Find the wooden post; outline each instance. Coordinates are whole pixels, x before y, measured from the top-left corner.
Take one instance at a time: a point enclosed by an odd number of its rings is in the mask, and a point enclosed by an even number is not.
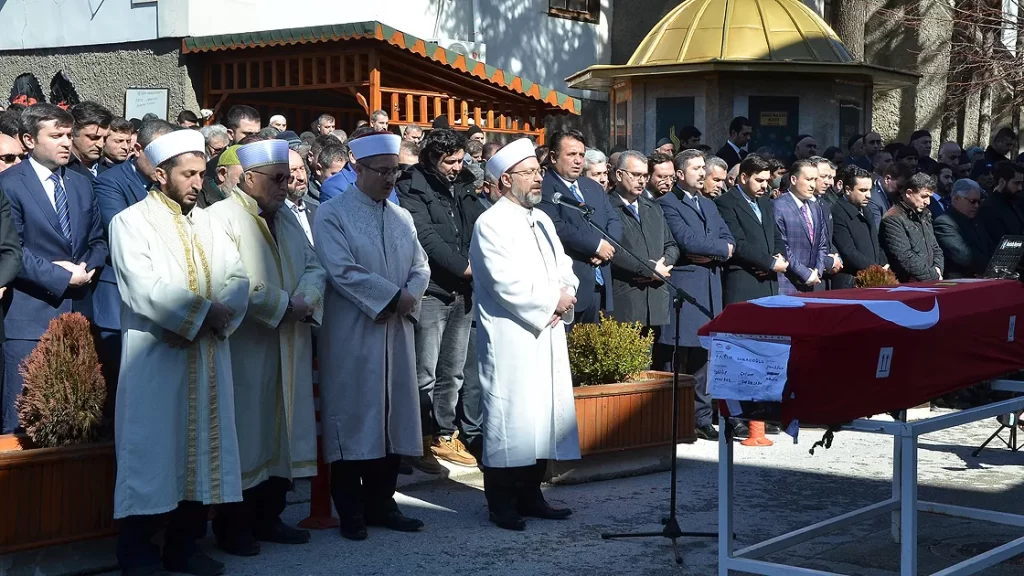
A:
[[[422,94],[419,99],[419,114],[420,116],[419,121],[425,125],[428,124],[428,97]]]
[[[379,65],[374,55],[372,58],[372,66],[369,73],[370,105],[371,113],[382,108],[381,82]]]
[[[454,128],[456,116],[455,115],[456,110],[455,105],[455,101],[453,97],[448,99],[447,104],[447,114],[450,126]]]
[[[396,93],[391,93],[391,109],[389,112],[389,117],[396,121],[400,119],[400,96]]]
[[[495,128],[494,111],[492,106],[487,112],[487,126],[490,130]]]
[[[415,112],[414,98],[412,94],[406,94],[406,121],[410,123],[414,123],[415,119],[414,110]]]
[[[468,129],[468,125],[469,115],[468,113],[469,109],[468,104],[464,99],[460,104],[460,117],[462,125],[465,129]]]
[[[482,128],[481,123],[482,125],[482,114],[480,106],[475,106],[473,110],[474,121],[477,126]]]
[[[434,97],[434,118],[441,116],[443,114],[442,109],[441,97]],[[426,121],[426,119],[423,120]]]

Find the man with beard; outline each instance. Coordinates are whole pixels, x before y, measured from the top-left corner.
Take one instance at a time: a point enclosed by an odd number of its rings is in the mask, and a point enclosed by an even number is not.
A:
[[[287,197],[289,177],[289,150],[285,141],[274,139],[242,145],[236,151],[244,173],[230,197],[212,206],[208,212],[224,227],[240,255],[252,287],[246,316],[233,336],[231,355],[244,502],[221,506],[213,526],[219,546],[228,553],[245,557],[260,553],[259,541],[287,544],[308,543],[310,532],[286,526],[279,517],[286,507],[286,494],[293,479],[316,475],[316,437],[312,387],[312,353],[311,326],[319,325],[322,318],[325,275],[302,228],[291,214],[280,210]]]
[[[422,414],[424,457],[411,463],[423,471],[436,474],[444,471],[435,458],[466,466],[476,466],[476,460],[465,447],[479,436],[479,422],[458,421],[456,409],[461,392],[467,397],[479,398],[478,391],[463,391],[464,367],[472,320],[472,272],[469,260],[471,231],[484,208],[475,189],[475,177],[464,167],[466,139],[452,129],[435,129],[423,139],[418,163],[401,175],[396,186],[402,207],[409,211],[416,226],[418,239],[428,257],[431,275],[415,329],[417,373]],[[465,410],[467,416],[476,415],[477,409]],[[465,436],[459,440],[460,428]]]
[[[197,131],[182,129],[158,137],[144,149],[148,164],[153,167],[154,190],[143,200],[115,215],[110,226],[113,265],[124,304],[122,318],[123,354],[141,360],[122,363],[114,426],[117,467],[114,516],[121,521],[116,555],[124,575],[165,574],[164,570],[204,576],[222,574],[225,566],[201,552],[196,542],[205,535],[208,513],[206,506],[241,500],[239,456],[235,427],[229,337],[236,331],[246,312],[250,284],[234,245],[220,225],[195,205],[205,169],[204,138]],[[167,518],[162,563],[159,548],[151,542]]]
[[[936,186],[933,196],[929,204],[929,208],[933,221],[950,208],[950,196],[955,179],[953,166],[945,164],[935,163],[933,167],[931,174],[935,180]]]
[[[197,206],[205,209],[230,196],[232,192],[237,186],[243,172],[237,154],[238,145],[231,145],[226,148],[216,157],[215,161],[208,162],[208,171],[210,164],[214,164],[213,171],[205,176],[202,190],[197,200]]]
[[[873,186],[872,173],[853,165],[845,167],[842,184],[844,196],[833,206],[833,240],[839,255],[844,263],[844,268],[833,276],[832,289],[853,288],[856,274],[872,265],[887,265],[887,260],[879,244],[878,230],[868,209]]]
[[[1024,177],[1024,165],[1008,162],[1001,162],[995,166],[994,176],[995,187],[982,203],[978,217],[984,229],[988,233],[993,246],[997,246],[1004,235],[1024,235],[1024,210],[1018,200]]]
[[[579,283],[549,215],[533,208],[541,201],[543,180],[532,142],[524,138],[508,144],[488,161],[488,172],[498,180],[503,197],[477,220],[470,252],[477,309],[478,335],[478,373],[483,391],[483,456],[484,490],[492,522],[504,529],[520,531],[526,527],[524,516],[548,519],[566,519],[572,510],[550,507],[540,490],[548,459],[569,460],[580,458],[565,326],[571,322]]]
[[[672,156],[660,152],[656,152],[647,157],[647,163],[648,179],[644,190],[646,199],[656,200],[671,190],[675,183],[676,176]],[[616,182],[618,182],[618,176],[619,170],[616,170]]]
[[[430,265],[417,237],[417,230],[409,211],[387,200],[401,171],[398,165],[399,135],[372,133],[349,140],[357,181],[334,199],[321,205],[314,228],[317,254],[328,275],[323,326],[318,335],[318,349],[330,352],[320,355],[321,418],[323,425],[323,457],[330,465],[331,494],[341,523],[340,534],[349,540],[365,540],[368,524],[405,532],[418,531],[424,523],[400,513],[394,497],[401,456],[421,457],[423,448],[416,369],[414,325],[419,321],[420,306],[430,279]]]
[[[76,105],[70,110],[75,122],[73,130],[72,147],[72,156],[67,166],[71,170],[75,171],[87,177],[92,182],[99,173],[101,159],[105,142],[113,116],[109,110],[94,102],[86,101]]]
[[[115,118],[111,121],[108,134],[105,140],[99,165],[97,169],[98,174],[102,174],[106,170],[121,164],[132,156],[133,151],[131,142],[135,129],[131,123],[122,118]]]
[[[315,220],[316,209],[320,205],[316,200],[307,197],[308,183],[305,167],[302,157],[299,153],[293,150],[289,150],[289,169],[290,173],[287,198],[285,200],[285,206],[295,217],[305,234],[312,248],[314,241],[312,230]]]

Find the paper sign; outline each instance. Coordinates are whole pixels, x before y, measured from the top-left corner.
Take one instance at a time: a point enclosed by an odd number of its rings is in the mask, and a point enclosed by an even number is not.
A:
[[[152,113],[161,119],[167,120],[168,114],[168,104],[169,90],[165,88],[129,88],[125,94],[125,107],[124,118],[130,119],[135,118],[142,119],[145,114]]]
[[[760,126],[786,126],[788,119],[788,113],[786,112],[764,111],[760,113]]]
[[[787,369],[790,352],[790,344],[747,339],[734,336],[718,335],[713,338],[711,349],[711,367],[708,383],[708,391],[712,397],[720,399],[748,401],[766,401],[781,402],[784,387],[787,380]]]

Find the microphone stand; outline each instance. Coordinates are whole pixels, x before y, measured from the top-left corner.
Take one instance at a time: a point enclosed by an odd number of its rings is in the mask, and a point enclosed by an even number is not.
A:
[[[702,532],[682,531],[677,519],[677,493],[678,461],[676,451],[679,420],[679,404],[678,399],[679,377],[680,326],[679,317],[684,301],[692,305],[711,320],[715,315],[684,290],[672,284],[669,279],[657,271],[653,264],[637,256],[631,251],[623,246],[592,220],[593,209],[573,206],[559,203],[581,213],[588,224],[618,251],[622,251],[641,263],[653,276],[663,282],[673,296],[673,309],[676,316],[672,360],[673,367],[671,440],[669,444],[671,462],[670,475],[670,494],[669,515],[660,521],[665,527],[660,531],[625,533],[602,533],[602,539],[661,537],[667,538],[671,541],[676,563],[682,565],[683,559],[678,549],[677,540],[682,537],[695,538],[718,538],[718,532]]]

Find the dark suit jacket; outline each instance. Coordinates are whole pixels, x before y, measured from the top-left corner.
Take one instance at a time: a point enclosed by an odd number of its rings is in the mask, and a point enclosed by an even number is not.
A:
[[[744,193],[736,186],[715,199],[718,209],[736,242],[733,256],[727,263],[723,279],[723,305],[778,294],[778,275],[772,271],[775,255],[784,252],[785,248],[781,232],[777,226],[771,202],[765,195],[755,200],[761,212],[760,222],[749,204]]]
[[[581,310],[590,307],[594,297],[595,276],[594,269],[590,262],[600,244],[602,236],[589,225],[580,213],[572,209],[552,203],[551,198],[557,192],[570,199],[574,198],[569,189],[556,174],[552,168],[544,176],[542,187],[543,201],[538,207],[552,219],[566,254],[573,259],[573,270],[579,281],[576,308]],[[621,240],[623,231],[622,223],[617,211],[613,209],[606,191],[596,182],[588,178],[582,177],[577,180],[577,185],[587,205],[595,210],[591,220],[617,240]],[[610,263],[600,267],[605,280],[604,291],[606,302],[606,311],[613,312],[613,297],[612,276]]]
[[[936,240],[943,253],[945,266],[943,277],[948,279],[982,277],[992,253],[992,245],[987,233],[982,228],[977,218],[969,219],[954,208],[947,211],[933,221],[933,229]]]
[[[998,192],[991,192],[981,204],[978,218],[983,228],[988,234],[992,245],[997,246],[1003,235],[1024,235],[1024,211],[1015,197]]]
[[[10,286],[22,268],[22,253],[21,242],[11,216],[10,204],[5,194],[0,190],[0,287]],[[4,341],[4,333],[3,320],[7,310],[13,299],[13,289],[9,288],[0,301],[0,342]]]
[[[787,272],[779,280],[779,292],[783,294],[791,294],[825,289],[822,283],[812,286],[806,284],[813,270],[817,271],[819,277],[823,279],[823,275],[828,259],[829,240],[822,210],[813,202],[808,201],[808,210],[813,223],[813,238],[809,235],[805,220],[791,193],[786,193],[773,201],[774,216],[783,237],[785,256],[789,264]]]
[[[662,326],[669,323],[671,305],[669,292],[661,281],[652,281],[650,272],[643,263],[651,264],[663,257],[668,266],[678,258],[679,251],[657,203],[641,196],[638,200],[639,221],[618,194],[613,192],[608,196],[613,209],[618,211],[623,231],[620,243],[644,262],[639,261],[622,250],[617,250],[612,262],[613,291],[616,306],[612,316],[621,322],[639,322],[645,326]]]
[[[717,156],[725,161],[729,169],[738,164],[746,157],[747,153],[745,150],[741,150],[741,154],[739,154],[732,148],[728,142],[720,148],[716,154]]]
[[[70,156],[70,160],[65,169],[73,171],[87,178],[92,183],[96,178],[90,170],[80,161],[73,151]],[[99,166],[97,166],[97,173],[99,170]]]
[[[100,213],[89,180],[72,170],[65,170],[63,176],[71,222],[72,238],[70,244],[62,233],[56,212],[30,162],[26,161],[0,174],[0,189],[10,200],[12,218],[22,242],[22,269],[14,283],[14,299],[5,321],[6,336],[11,339],[38,340],[53,319],[64,312],[77,311],[92,319],[92,285],[70,287],[71,273],[52,262],[58,261],[85,262],[87,271],[103,267],[108,255],[108,248],[102,232]]]
[[[941,201],[936,199],[933,194],[933,196],[928,207],[930,213],[931,213],[933,224],[937,218],[947,211],[947,208],[944,202],[949,202],[951,198],[943,198]]]
[[[736,241],[712,200],[698,194],[700,213],[682,189],[676,187],[658,200],[675,241],[679,246],[679,259],[675,263],[670,279],[674,285],[684,290],[715,316],[723,309],[722,271],[729,256],[728,244],[735,246]],[[677,320],[680,324],[680,346],[700,347],[696,331],[711,319],[692,305],[684,304]],[[670,324],[670,328],[661,332],[659,343],[670,345],[674,343],[674,324]],[[713,260],[706,264],[695,264],[688,259],[687,255],[704,256]]]
[[[938,280],[937,268],[941,271],[944,265],[944,257],[941,249],[935,239],[929,211],[917,213],[900,201],[883,218],[880,230],[880,244],[885,252],[892,270],[900,282],[913,282]]]
[[[861,210],[850,203],[846,198],[841,198],[832,209],[833,223],[833,240],[839,255],[843,261],[843,269],[833,277],[833,289],[853,288],[856,274],[873,264],[884,265],[888,262],[880,246],[878,238],[878,231],[867,209]]]
[[[874,184],[871,191],[870,199],[867,209],[873,219],[876,229],[879,228],[882,217],[893,205],[891,198],[881,185],[881,181],[875,175]]]
[[[303,200],[303,204],[305,207],[305,214],[311,230],[315,230],[314,221],[315,223],[316,212],[320,205],[319,201],[307,195]]]
[[[146,198],[150,184],[144,176],[137,171],[135,158],[111,167],[98,176],[93,184],[93,188],[100,214],[104,237],[108,238],[109,223],[116,215],[128,207]],[[120,331],[120,319],[121,301],[113,268],[109,260],[102,271],[93,296],[94,315],[93,320],[98,327],[110,331]]]

